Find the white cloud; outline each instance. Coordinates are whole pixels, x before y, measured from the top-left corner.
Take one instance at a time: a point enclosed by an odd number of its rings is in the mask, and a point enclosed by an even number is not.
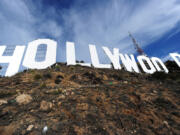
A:
[[[73,27],[72,32],[74,32],[74,40],[79,46],[83,46],[89,43],[94,43],[98,45],[104,45],[112,47],[118,47],[122,52],[126,52],[130,53],[135,51],[132,46],[132,42],[128,37],[128,31],[132,32],[132,33],[137,39],[141,46],[145,46],[154,41],[158,39],[167,32],[176,26],[177,22],[180,21],[180,3],[177,3],[178,0],[150,0],[140,3],[136,1],[131,2],[123,0],[113,0],[107,3],[100,3],[101,5],[86,9],[82,10],[76,10],[76,6],[75,8],[70,10],[68,16],[66,20],[67,21],[71,22]]]
[[[46,12],[42,15],[38,14],[35,16],[32,12],[31,10],[37,8],[35,5],[29,5],[23,0],[1,0],[0,3],[0,25],[1,29],[0,38],[0,44],[13,45],[22,44],[27,45],[27,43],[41,37],[39,36],[45,34],[55,38],[60,38],[60,37],[62,33],[62,29],[56,21],[51,18],[47,19],[46,16]]]
[[[1,0],[0,3],[1,3],[0,10],[1,14],[0,15],[0,24],[1,28],[0,39],[2,43],[13,44],[24,44],[28,41],[33,38],[33,32],[30,26],[31,24],[31,27],[35,19],[31,15],[27,7],[23,2],[19,0],[10,2],[6,0]]]
[[[60,37],[62,34],[62,29],[58,24],[57,22],[51,20],[47,20],[47,21],[42,23],[39,27],[37,31],[41,33],[45,33],[50,35],[55,38],[60,38]]]
[[[54,38],[60,38],[62,33],[62,29],[60,25],[56,21],[51,18],[46,18],[46,12],[42,15],[38,14],[40,13],[35,14],[31,11],[36,9],[37,8],[34,4],[30,5],[23,0],[0,0],[0,31],[0,45],[8,45],[6,46],[12,45],[10,46],[19,45],[27,45],[28,43],[29,42],[39,38],[45,38],[44,34]],[[4,76],[7,66],[8,65],[0,63],[3,67],[3,70],[0,70],[0,74]],[[8,52],[8,55],[12,53],[13,49],[9,49],[9,52],[7,49],[6,52]],[[22,70],[23,68],[21,65],[20,69]]]
[[[37,1],[37,3],[28,3],[23,0],[0,0],[0,24],[1,28],[0,39],[0,44],[26,44],[31,41],[37,38],[44,37],[41,35],[49,35],[54,38],[66,41],[68,36],[72,36],[71,41],[75,42],[79,51],[78,56],[87,60],[89,56],[87,55],[88,51],[87,46],[89,43],[94,44],[101,46],[107,46],[110,48],[115,47],[119,48],[122,53],[132,53],[135,51],[131,41],[128,35],[128,30],[134,35],[138,42],[142,46],[146,46],[150,43],[158,39],[167,32],[176,26],[176,25],[180,20],[180,3],[176,0],[160,0],[136,1],[118,0],[104,1],[97,3],[93,6],[87,8],[79,7],[73,5],[70,9],[61,11],[63,9],[56,9],[53,7],[44,10],[42,14],[37,13],[35,16],[36,11],[43,7],[42,1]],[[64,16],[63,20],[65,24],[62,27],[62,22],[59,22],[53,19],[53,16],[60,17]],[[64,52],[62,52],[63,56],[61,55],[64,59]],[[58,44],[62,45],[61,43]]]

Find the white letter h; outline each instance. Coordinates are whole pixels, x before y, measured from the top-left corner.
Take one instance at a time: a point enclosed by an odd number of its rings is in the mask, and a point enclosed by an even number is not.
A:
[[[22,59],[25,47],[26,46],[16,46],[16,47],[12,56],[3,56],[3,54],[6,48],[6,46],[0,46],[0,63],[9,63],[8,67],[6,71],[5,76],[11,76],[17,73],[19,69],[20,64]]]

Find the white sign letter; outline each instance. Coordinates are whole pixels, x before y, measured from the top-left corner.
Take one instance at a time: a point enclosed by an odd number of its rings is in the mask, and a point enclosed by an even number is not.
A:
[[[127,71],[131,72],[135,71],[135,72],[139,73],[139,69],[135,60],[134,56],[131,54],[130,57],[131,55],[131,60],[127,54],[125,54],[125,58],[123,54],[120,54],[120,59],[121,57],[122,62],[125,67]]]
[[[88,63],[76,63],[75,48],[75,46],[73,42],[67,42],[66,45],[66,51],[67,65],[75,65],[79,64],[83,66],[87,66],[89,67],[92,65]]]
[[[113,55],[111,52],[107,47],[102,47],[104,51],[111,61],[114,67],[114,69],[121,69],[121,67],[119,61],[119,49],[118,48],[114,48],[113,51]]]
[[[180,68],[180,60],[179,62],[180,56],[180,54],[176,53],[170,53],[171,56],[175,61]],[[179,57],[179,60],[178,58],[176,57]]]
[[[56,54],[57,42],[54,41],[49,39],[40,39],[33,41],[28,44],[27,50],[24,58],[23,65],[24,66],[31,69],[43,69],[48,67],[52,65],[56,62]],[[44,61],[40,62],[35,61],[36,54],[38,46],[42,44],[46,44],[47,45],[47,49],[45,59]]]
[[[152,74],[157,70],[155,68],[148,57],[144,56],[138,56],[137,58],[141,66],[144,71],[145,72],[151,74]],[[147,63],[150,68],[149,70],[147,67],[147,65],[146,65]],[[145,65],[144,61],[146,61],[146,63]]]
[[[160,72],[163,71],[158,64],[159,63],[167,74],[169,72],[167,68],[163,62],[161,61],[162,60],[156,57],[152,57],[151,59],[153,63],[157,70],[158,71]]]
[[[111,65],[109,64],[101,64],[99,63],[99,59],[97,53],[95,45],[89,45],[89,47],[91,58],[92,63],[95,68],[111,68]]]
[[[5,74],[5,76],[11,76],[17,73],[19,69],[20,64],[22,59],[25,47],[26,46],[16,46],[16,47],[12,56],[2,56],[4,51],[5,51],[6,47],[7,46],[0,46],[0,63],[9,63],[9,65]]]

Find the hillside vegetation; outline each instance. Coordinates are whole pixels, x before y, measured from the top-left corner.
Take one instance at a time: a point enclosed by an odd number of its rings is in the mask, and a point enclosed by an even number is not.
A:
[[[154,73],[153,75],[130,73],[123,70],[103,69],[98,69],[79,66],[67,66],[62,63],[58,63],[47,69],[41,70],[27,70],[12,77],[0,77],[0,135],[40,135],[44,134],[49,135],[127,135],[180,135],[180,68],[175,65],[174,62],[168,61],[166,64],[170,70],[170,74],[160,73]]]

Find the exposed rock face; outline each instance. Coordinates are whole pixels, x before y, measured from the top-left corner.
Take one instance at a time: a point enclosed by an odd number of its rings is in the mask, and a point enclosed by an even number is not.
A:
[[[27,129],[27,131],[31,131],[33,129],[34,125],[29,125]]]
[[[7,104],[7,101],[5,100],[0,100],[0,105]]]
[[[32,101],[32,97],[30,95],[26,94],[22,94],[16,97],[16,102],[21,105],[25,105],[31,102]]]
[[[42,101],[40,105],[40,110],[45,111],[47,111],[51,109],[53,105],[51,102]]]
[[[78,135],[90,134],[95,135],[114,135],[118,134],[123,135],[129,135],[133,134],[142,135],[156,134],[163,135],[180,135],[180,74],[177,70],[167,75],[161,73],[157,73],[153,75],[139,74],[131,73],[124,71],[120,71],[108,69],[96,69],[78,66],[66,66],[60,63],[58,69],[55,67],[43,70],[30,70],[16,75],[10,78],[0,78],[0,135],[40,135],[42,134],[57,135],[61,134]],[[45,126],[48,129],[45,131]],[[25,93],[20,95],[19,93]]]

